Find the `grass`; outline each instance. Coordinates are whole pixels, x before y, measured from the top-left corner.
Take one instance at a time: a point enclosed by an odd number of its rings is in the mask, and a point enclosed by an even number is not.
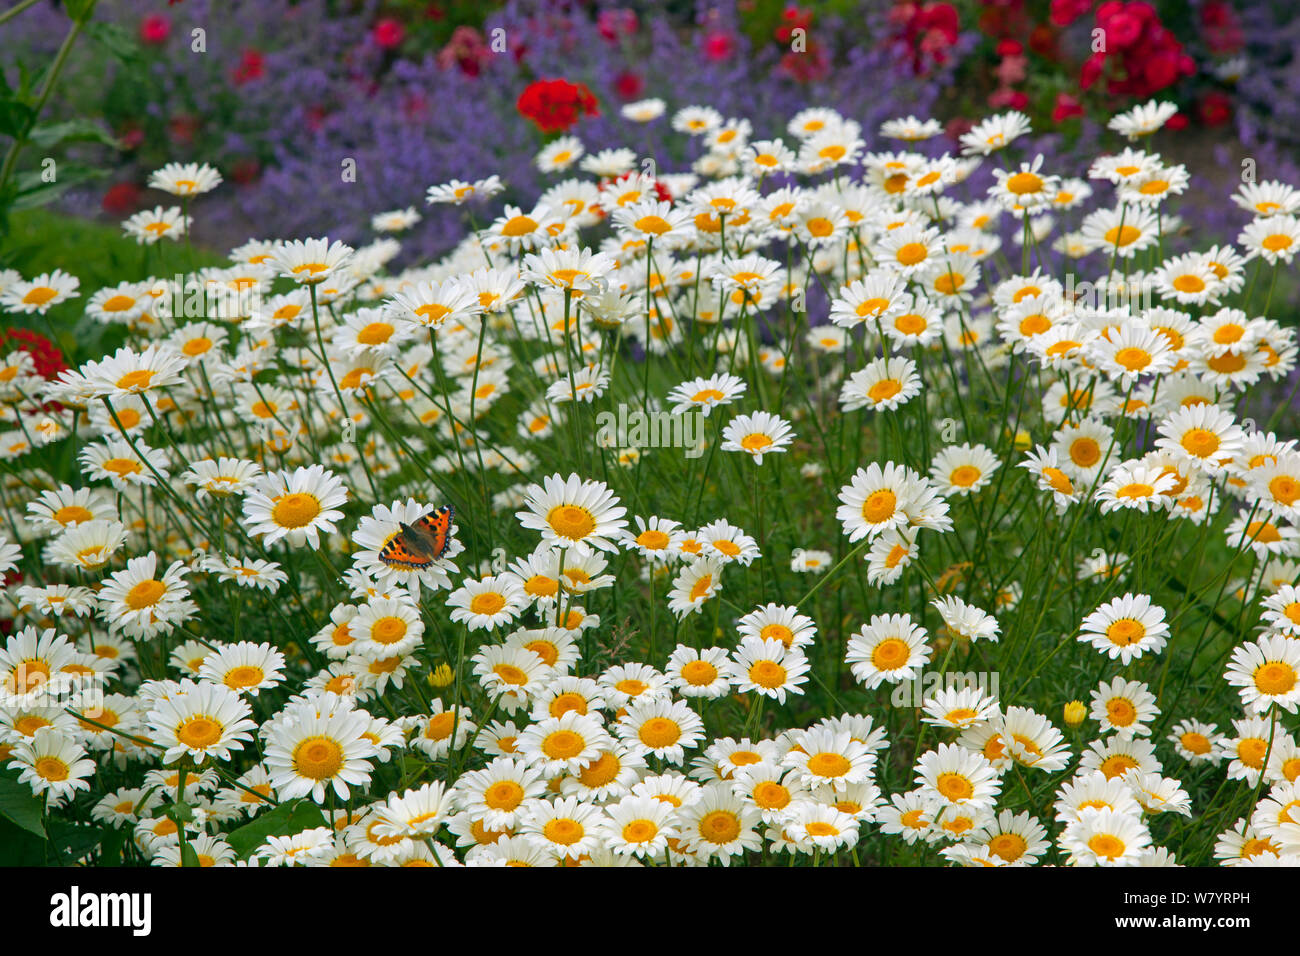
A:
[[[81,296],[52,309],[46,318],[7,316],[5,321],[43,333],[60,345],[71,367],[111,352],[125,341],[122,330],[106,327],[84,317],[85,303],[90,294],[102,287],[125,281],[140,281],[168,270],[159,269],[163,261],[155,247],[144,247],[122,233],[120,227],[42,209],[32,209],[13,213],[8,243],[0,251],[0,268],[17,269],[25,278],[58,269],[76,276],[81,281]],[[226,264],[223,256],[195,247],[193,256],[200,267]]]

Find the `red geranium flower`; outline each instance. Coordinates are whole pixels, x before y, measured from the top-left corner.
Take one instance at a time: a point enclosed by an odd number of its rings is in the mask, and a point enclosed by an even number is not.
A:
[[[545,133],[568,131],[584,115],[594,116],[599,114],[597,99],[585,85],[561,79],[538,80],[529,85],[520,96],[517,102],[517,110]]]

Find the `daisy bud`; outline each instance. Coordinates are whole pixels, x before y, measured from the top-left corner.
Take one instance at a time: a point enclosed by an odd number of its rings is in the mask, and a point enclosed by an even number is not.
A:
[[[1072,728],[1076,728],[1082,724],[1086,717],[1087,713],[1085,705],[1081,702],[1077,700],[1072,700],[1065,705],[1063,709],[1063,717],[1066,724]]]

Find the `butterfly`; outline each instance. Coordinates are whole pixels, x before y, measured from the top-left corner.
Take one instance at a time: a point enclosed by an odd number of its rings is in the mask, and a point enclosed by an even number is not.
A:
[[[400,523],[400,532],[388,541],[377,555],[381,561],[390,567],[406,570],[421,570],[428,567],[445,554],[451,541],[450,531],[454,510],[450,504],[427,513],[413,524]]]

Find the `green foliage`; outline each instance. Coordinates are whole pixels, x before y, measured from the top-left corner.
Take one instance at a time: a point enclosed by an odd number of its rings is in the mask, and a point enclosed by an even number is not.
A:
[[[18,782],[18,772],[4,767],[0,772],[0,815],[16,827],[43,840],[46,835],[43,823],[43,809],[41,801],[33,795],[29,786]]]
[[[304,800],[299,800],[281,804],[271,811],[264,813],[248,824],[233,831],[228,836],[228,841],[240,859],[246,860],[252,852],[266,841],[267,837],[293,835],[308,829],[328,825],[318,806]]]

